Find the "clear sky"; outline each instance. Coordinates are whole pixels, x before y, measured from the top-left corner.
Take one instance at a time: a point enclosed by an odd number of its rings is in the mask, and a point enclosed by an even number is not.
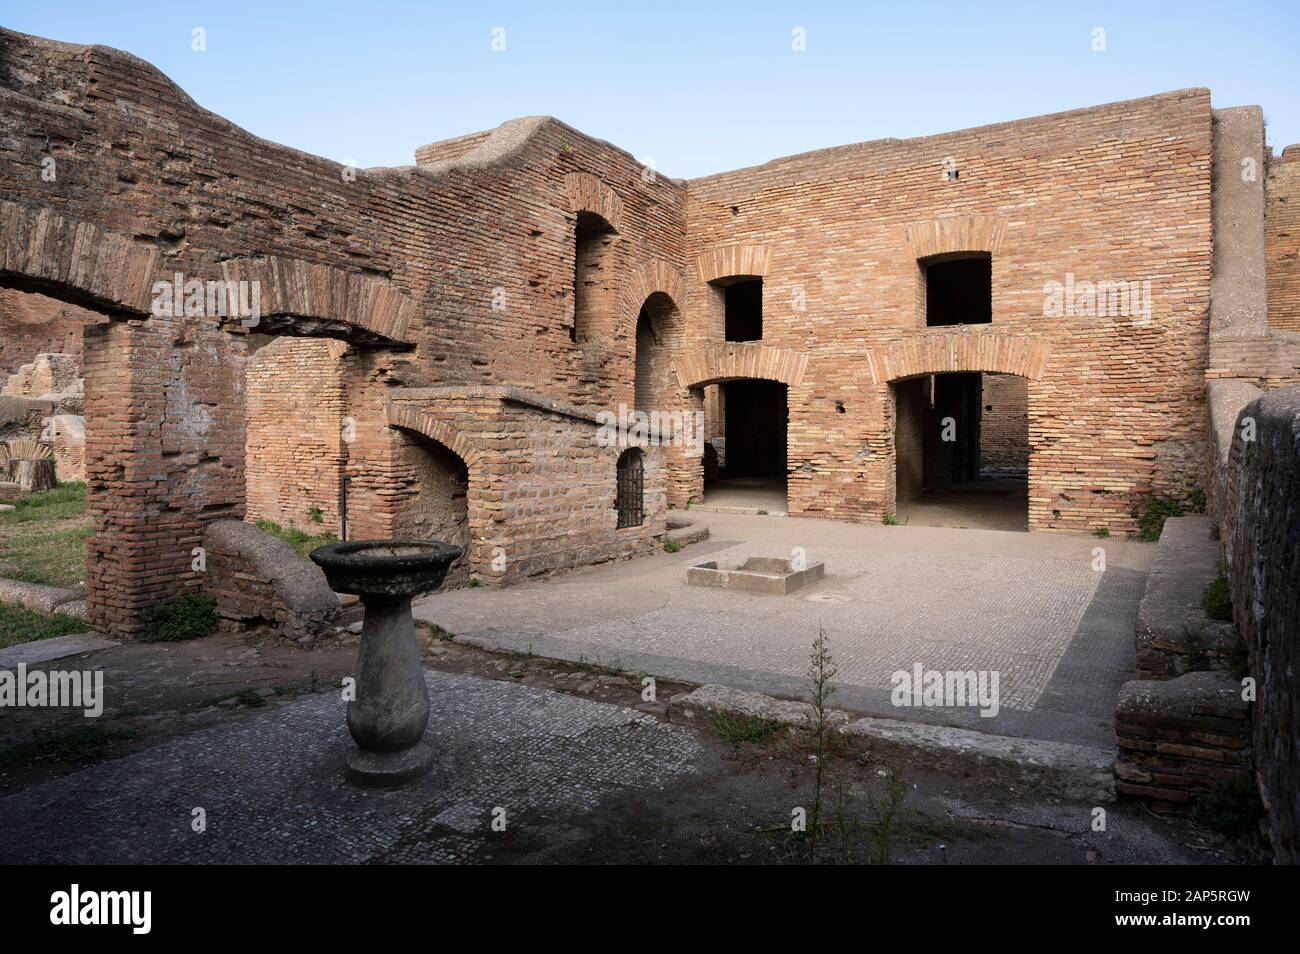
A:
[[[593,3],[369,2],[176,2],[2,0],[0,25],[53,39],[110,45],[132,52],[162,69],[199,103],[263,137],[361,167],[411,164],[420,144],[485,129],[518,115],[551,114],[596,137],[607,139],[671,176],[690,177],[751,165],[798,152],[878,138],[925,135],[1195,86],[1210,87],[1215,106],[1261,105],[1274,149],[1300,141],[1300,0],[1088,3],[913,0],[850,3],[605,0]],[[204,29],[206,51],[192,50],[192,30]],[[493,29],[504,29],[504,51],[493,51]],[[806,50],[793,50],[795,28],[804,30]],[[1092,50],[1097,27],[1104,29],[1105,51]]]

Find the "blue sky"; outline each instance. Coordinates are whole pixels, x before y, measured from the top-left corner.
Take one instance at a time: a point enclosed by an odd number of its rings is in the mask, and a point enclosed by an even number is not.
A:
[[[669,176],[690,177],[746,166],[802,151],[884,137],[925,135],[1195,86],[1210,87],[1215,106],[1261,105],[1274,148],[1300,141],[1300,1],[1127,3],[987,2],[729,3],[610,0],[598,3],[268,2],[139,2],[4,0],[0,25],[59,40],[101,43],[130,51],[160,67],[198,102],[260,136],[361,167],[411,164],[417,145],[491,127],[516,115],[549,114],[628,150]],[[191,50],[193,28],[206,31],[206,52]],[[505,29],[505,51],[492,52],[492,30]],[[806,51],[791,50],[793,29],[805,30]],[[1105,28],[1105,52],[1091,50],[1096,26]]]

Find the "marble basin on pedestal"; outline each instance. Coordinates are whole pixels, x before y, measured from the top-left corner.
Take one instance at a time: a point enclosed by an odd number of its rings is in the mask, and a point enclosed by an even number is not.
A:
[[[412,597],[438,588],[452,563],[463,553],[460,547],[437,541],[373,540],[336,543],[315,549],[309,556],[323,571],[332,590],[360,596],[365,611],[359,652],[354,697],[348,700],[347,725],[357,746],[347,757],[347,777],[357,784],[386,787],[403,784],[424,774],[432,765],[434,753],[423,737],[429,719],[429,700],[415,635],[410,602]]]

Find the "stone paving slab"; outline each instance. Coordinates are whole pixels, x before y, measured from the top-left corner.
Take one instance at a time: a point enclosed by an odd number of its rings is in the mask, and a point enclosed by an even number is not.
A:
[[[0,650],[0,668],[15,668],[20,664],[31,665],[118,646],[117,642],[90,632],[78,634],[72,634],[17,644]]]
[[[691,771],[703,749],[689,728],[665,724],[645,714],[544,689],[427,670],[432,710],[427,738],[440,755],[430,775],[398,791],[361,790],[343,782],[344,753],[352,745],[339,692],[332,691],[167,742],[0,799],[0,863],[321,863],[366,862],[427,863],[472,861],[483,852],[495,806],[506,809],[506,824],[515,829],[545,815],[589,812],[611,793],[631,787],[654,790]],[[205,810],[207,830],[198,834],[190,828],[194,808]]]

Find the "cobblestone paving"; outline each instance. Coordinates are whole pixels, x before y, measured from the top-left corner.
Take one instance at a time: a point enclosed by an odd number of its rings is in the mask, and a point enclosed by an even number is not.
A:
[[[342,782],[343,758],[350,743],[339,693],[331,691],[234,723],[194,733],[151,749],[28,789],[0,800],[0,862],[133,863],[449,862],[471,860],[488,851],[493,808],[504,807],[507,826],[526,826],[532,816],[588,812],[611,792],[628,787],[657,789],[691,769],[701,747],[691,732],[626,708],[597,703],[547,690],[447,673],[427,672],[433,707],[427,738],[441,755],[430,776],[398,792],[364,791]],[[206,810],[206,833],[190,829],[195,807]]]

